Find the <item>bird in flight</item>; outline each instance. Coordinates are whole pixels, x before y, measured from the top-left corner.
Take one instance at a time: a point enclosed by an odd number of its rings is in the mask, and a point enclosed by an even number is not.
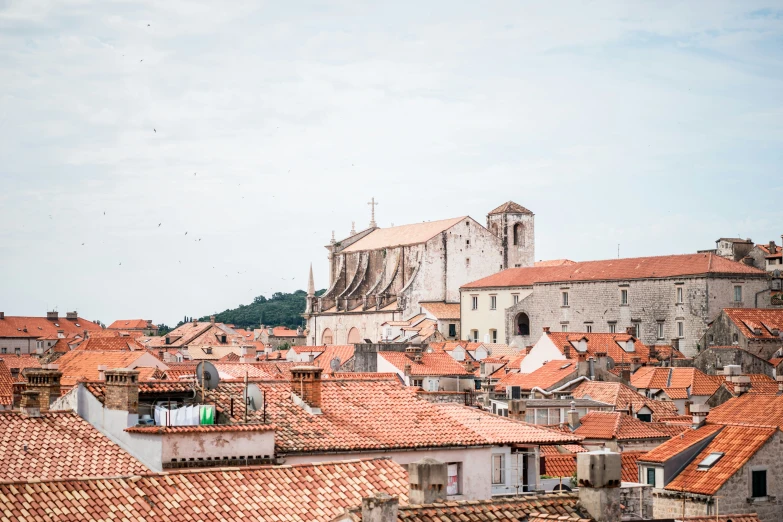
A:
[[[142,60],[141,58],[140,63],[143,62],[143,58]]]
[[[155,128],[153,129],[156,134],[156,129]]]
[[[185,234],[186,235],[189,233],[186,231]]]
[[[162,223],[160,223],[159,222],[158,227],[160,227]]]
[[[150,27],[150,25],[148,22],[147,26]]]

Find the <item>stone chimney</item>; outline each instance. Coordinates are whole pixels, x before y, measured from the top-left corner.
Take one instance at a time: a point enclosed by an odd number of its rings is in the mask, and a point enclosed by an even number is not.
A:
[[[322,368],[314,366],[298,366],[291,369],[291,377],[292,399],[310,413],[317,414],[321,414],[321,388],[322,384],[321,379]]]
[[[420,363],[422,359],[422,355],[421,348],[416,346],[407,346],[406,349],[406,355],[416,363]]]
[[[129,369],[113,369],[104,371],[105,377],[105,399],[104,403],[106,408],[112,410],[119,410],[134,414],[138,413],[139,387],[138,377],[140,371]]]
[[[777,252],[777,248],[775,243],[774,240],[770,240],[768,245],[768,249],[770,254],[774,254]]]
[[[408,465],[409,485],[409,504],[413,505],[432,504],[438,502],[446,501],[446,488],[448,479],[447,464],[431,458],[424,458]]]
[[[565,344],[563,347],[563,353],[566,359],[570,359],[571,357],[571,345],[569,344]]]
[[[398,497],[389,495],[383,492],[378,492],[372,497],[363,498],[361,507],[362,513],[362,522],[397,522],[399,503]]]
[[[475,370],[473,360],[469,359],[467,359],[464,363],[465,371],[468,373],[473,373]]]
[[[49,407],[52,402],[60,397],[60,381],[62,376],[61,372],[57,371],[56,365],[50,365],[56,368],[28,368],[24,373],[27,382],[26,387],[28,391],[33,390],[39,392],[39,397],[38,401],[41,411],[48,411]]]
[[[595,352],[596,364],[597,362],[597,367],[604,370],[608,370],[608,356],[607,352]]]
[[[641,358],[637,356],[638,357],[632,357],[631,360],[631,373],[635,372],[642,366],[641,362]]]
[[[211,324],[215,324],[215,315],[210,315],[209,318]]]
[[[621,369],[621,377],[622,381],[626,383],[630,383],[631,377],[631,370],[626,368],[622,368],[624,369]]]
[[[47,312],[47,319],[50,320],[55,320],[59,319],[59,316],[57,311],[50,311],[52,312]]]
[[[526,399],[512,399],[508,401],[508,418],[521,421],[525,421],[526,413]]]
[[[271,326],[267,328],[267,333],[269,336],[273,336],[274,334],[274,330]]]
[[[4,312],[0,312],[0,320],[4,320]]]
[[[23,414],[29,417],[41,417],[40,398],[40,392],[36,389],[30,389],[22,392],[21,410]],[[48,404],[46,409],[48,410]]]
[[[692,417],[692,428],[697,429],[703,425],[706,420],[708,414],[710,410],[709,405],[705,404],[690,404],[690,413]]]
[[[410,363],[406,362],[404,366],[404,375],[407,376],[411,376],[411,370],[412,368]]]
[[[621,470],[621,458],[619,453],[604,451],[592,451],[577,454],[577,475],[579,491],[579,501],[593,519],[605,522],[620,522],[622,513],[620,498]]]
[[[71,320],[78,320],[78,313],[75,311],[71,312],[66,312],[66,319]]]
[[[578,412],[575,407],[575,402],[571,400],[570,406],[570,410],[567,411],[567,419],[568,425],[572,431],[577,429],[579,427],[580,423]]]
[[[748,392],[751,386],[750,376],[737,375],[730,378],[734,384],[734,393],[738,396]]]
[[[98,371],[98,379],[101,381],[105,381],[105,373],[109,366],[105,365],[98,365],[97,369]]]
[[[256,350],[254,346],[240,346],[240,362],[245,363],[254,362],[256,357]]]

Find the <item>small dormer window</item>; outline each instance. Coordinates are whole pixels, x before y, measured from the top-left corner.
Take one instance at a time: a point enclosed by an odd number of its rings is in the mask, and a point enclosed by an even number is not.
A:
[[[697,466],[697,471],[706,471],[713,467],[725,454],[721,452],[713,452],[703,459]]]

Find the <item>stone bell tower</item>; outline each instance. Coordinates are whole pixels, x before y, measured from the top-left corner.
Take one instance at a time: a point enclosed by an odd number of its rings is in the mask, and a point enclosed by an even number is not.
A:
[[[490,212],[487,216],[487,228],[501,240],[503,247],[504,259],[503,268],[509,268],[533,266],[535,261],[535,244],[534,215],[531,211],[512,201],[508,201]]]

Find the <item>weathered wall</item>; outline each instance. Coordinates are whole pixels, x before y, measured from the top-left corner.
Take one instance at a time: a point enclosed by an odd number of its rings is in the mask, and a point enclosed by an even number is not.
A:
[[[715,375],[723,372],[724,365],[739,365],[744,374],[764,374],[774,378],[773,372],[774,368],[768,361],[755,356],[738,347],[736,349],[714,348],[703,350],[693,359],[693,366],[705,373],[711,375]]]
[[[271,459],[274,455],[274,431],[204,432],[197,433],[175,433],[156,435],[161,439],[162,445],[161,459],[163,463],[169,462],[173,459],[196,459],[209,457],[213,459],[227,457],[238,459],[242,457],[250,459],[260,458]]]
[[[404,352],[408,346],[419,346],[408,344],[368,344],[364,343],[355,345],[354,356],[354,371],[362,373],[375,373],[379,371],[377,363],[377,353],[380,351],[385,351]]]

